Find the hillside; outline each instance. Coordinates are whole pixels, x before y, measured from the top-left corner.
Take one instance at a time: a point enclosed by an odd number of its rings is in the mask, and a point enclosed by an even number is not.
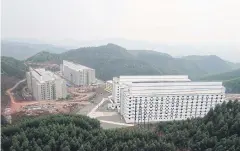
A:
[[[226,72],[218,74],[211,75],[205,76],[199,79],[202,80],[206,80],[210,81],[210,80],[212,81],[217,80],[215,81],[219,80],[223,80],[221,81],[228,80],[238,78],[240,78],[240,68],[229,72]]]
[[[240,94],[240,77],[237,77],[239,78],[224,81],[223,84],[225,86],[227,94],[228,93],[236,93]]]
[[[45,62],[51,62],[49,61],[60,64],[62,60],[61,57],[61,55],[60,54],[56,54],[45,51],[42,51],[28,58],[26,61],[34,62],[38,63]]]
[[[196,64],[184,59],[174,58],[171,56],[167,54],[154,51],[137,51],[138,53],[135,52],[137,58],[146,62],[152,65],[158,69],[159,70],[166,74],[186,74],[190,75],[191,78],[194,78],[198,76],[198,75],[207,74],[207,72]]]
[[[67,51],[63,48],[62,48],[47,44],[33,44],[24,42],[10,41],[2,40],[1,50],[2,52],[2,56],[7,56],[15,58],[19,60],[23,60],[34,55],[39,52],[44,51],[48,51],[54,53],[61,53],[65,51]]]
[[[205,75],[210,74],[219,73],[232,70],[233,66],[229,65],[229,63],[216,56],[204,56],[195,57],[191,56],[182,58],[175,58],[167,54],[149,50],[127,50],[121,47],[114,44],[110,44],[97,47],[87,47],[71,50],[60,54],[56,54],[45,52],[41,52],[27,59],[27,61],[42,62],[48,62],[50,61],[61,64],[60,63],[63,59],[73,61],[96,69],[96,76],[103,80],[110,80],[113,76],[126,75],[140,75],[171,74],[188,74],[191,79],[196,79]]]
[[[23,78],[25,75],[26,67],[23,62],[15,59],[11,57],[7,57],[3,56],[1,58],[1,71],[2,75],[13,76],[19,78]]]
[[[212,73],[210,74],[225,72],[230,70],[233,69],[233,65],[232,67],[228,62],[223,60],[217,56],[213,55],[208,55],[210,56],[188,56],[181,58],[187,60],[191,63],[196,64],[200,69],[204,69],[204,70],[207,74]]]
[[[6,57],[2,56],[1,59],[1,108],[4,109],[8,104],[9,98],[5,93],[5,91],[13,86],[20,80],[24,78],[25,76],[26,67],[23,62],[15,59],[11,57]]]
[[[87,151],[129,151],[135,150],[164,151],[182,151],[193,150],[197,151],[201,150],[212,151],[224,151],[228,150],[235,151],[240,150],[240,103],[237,101],[233,102],[231,101],[227,103],[224,103],[220,106],[216,106],[215,110],[210,110],[208,114],[203,118],[180,121],[163,122],[157,123],[150,129],[139,128],[135,127],[110,130],[103,130],[100,126],[100,122],[95,119],[91,119],[85,116],[75,115],[53,115],[26,119],[18,122],[12,125],[2,126],[1,150],[13,150],[46,151],[57,150],[68,151],[72,150]]]
[[[111,77],[122,75],[134,75],[161,74],[160,72],[146,62],[139,60],[132,55],[125,49],[116,45],[112,44],[108,44],[108,45],[96,47],[89,47],[76,49],[60,54],[55,54],[44,52],[39,53],[27,59],[27,61],[42,62],[47,62],[51,61],[60,64],[63,59],[73,61],[90,67],[95,69],[96,71],[96,76],[101,79],[104,80],[108,80],[113,78]]]
[[[226,88],[226,92],[229,93],[240,93],[240,69],[239,69],[219,74],[205,76],[199,79],[199,80],[208,81],[223,81],[223,83]]]

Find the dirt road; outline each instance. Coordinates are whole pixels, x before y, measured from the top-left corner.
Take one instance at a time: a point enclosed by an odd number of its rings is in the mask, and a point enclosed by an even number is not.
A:
[[[20,107],[20,104],[16,102],[15,101],[14,97],[12,93],[13,90],[18,87],[18,85],[26,81],[26,79],[24,79],[22,80],[17,83],[11,88],[6,91],[7,95],[10,97],[10,101],[11,105],[10,103],[11,108],[11,112],[17,111],[15,110]]]

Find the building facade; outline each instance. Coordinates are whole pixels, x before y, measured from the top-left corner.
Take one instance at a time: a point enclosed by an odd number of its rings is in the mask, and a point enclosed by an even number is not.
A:
[[[110,81],[106,81],[105,88],[106,91],[110,93],[112,93],[113,85],[113,84],[112,80],[108,80]]]
[[[225,89],[221,82],[183,82],[170,82],[150,83],[152,82],[144,83],[129,83],[123,84],[120,88],[120,113],[123,117],[127,123],[144,123],[161,121],[182,120],[189,118],[202,117],[207,114],[210,108],[214,108],[217,104],[221,104],[225,99]]]
[[[38,100],[56,100],[62,98],[66,98],[67,94],[67,92],[66,81],[61,78],[53,73],[44,69],[34,69],[30,68],[30,71],[26,73],[27,85],[29,90],[32,94],[35,99]]]
[[[133,82],[139,82],[143,83],[150,82],[154,83],[155,82],[179,82],[183,81],[188,82],[186,81],[191,81],[188,77],[187,75],[174,75],[168,76],[164,75],[162,76],[124,76],[114,77],[113,79],[113,83],[112,94],[114,102],[118,104],[120,103],[120,88],[126,84],[129,84]]]
[[[63,59],[62,69],[62,73],[64,77],[65,78],[72,83],[78,86],[90,85],[96,82],[95,75],[95,69],[90,68],[79,64],[75,64],[75,63],[64,60]]]

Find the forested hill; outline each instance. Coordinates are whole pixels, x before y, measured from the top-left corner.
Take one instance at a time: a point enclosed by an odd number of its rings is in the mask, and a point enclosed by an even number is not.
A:
[[[240,78],[240,67],[239,69],[233,70],[229,72],[226,72],[218,74],[211,75],[205,76],[199,79],[202,80],[206,80],[210,81],[211,79],[211,81],[220,80],[225,81],[223,80],[228,80],[233,79]]]
[[[104,130],[100,127],[100,123],[95,119],[91,119],[85,116],[75,115],[54,115],[42,117],[31,118],[17,122],[13,125],[2,126],[1,146],[2,150],[29,151],[68,151],[72,150],[85,151],[130,151],[134,150],[145,151],[201,151],[205,150],[208,151],[240,151],[240,104],[238,101],[232,102],[224,103],[220,106],[216,106],[215,110],[210,110],[208,114],[202,119],[194,119],[182,121],[163,122],[156,124],[153,129],[136,128],[138,127],[109,130]]]
[[[201,79],[200,77],[200,80],[209,81],[223,81],[223,83],[226,88],[226,92],[229,93],[240,93],[240,69],[237,69],[232,71],[219,74],[211,75],[202,77]]]
[[[96,69],[97,77],[103,80],[109,80],[113,78],[111,77],[122,75],[140,75],[171,74],[188,74],[192,79],[196,79],[204,75],[209,74],[213,74],[222,72],[229,71],[236,67],[229,63],[216,56],[199,56],[198,59],[192,56],[180,58],[175,58],[167,54],[149,50],[127,50],[121,47],[114,44],[110,44],[97,47],[88,47],[71,50],[60,54],[56,54],[45,52],[41,52],[27,59],[27,61],[40,62],[47,62],[52,61],[56,63],[60,63],[64,59],[76,62]]]
[[[204,69],[205,72],[213,74],[214,73],[219,73],[229,71],[229,69],[234,69],[234,63],[227,62],[215,55],[200,56],[192,55],[193,56],[188,56],[181,58],[187,60],[197,65],[199,68]]]
[[[97,78],[99,78],[103,80],[108,80],[113,78],[111,77],[122,75],[145,75],[149,74],[152,75],[163,74],[149,64],[141,60],[134,57],[125,49],[116,45],[112,44],[108,44],[108,45],[96,47],[91,47],[81,48],[73,50],[60,54],[55,54],[44,52],[39,53],[27,59],[27,61],[42,62],[49,62],[49,61],[57,63],[61,63],[63,59],[69,60],[78,63],[94,68],[96,70],[96,74]]]
[[[1,74],[4,75],[11,77],[13,76],[21,79],[24,78],[26,69],[26,66],[25,66],[23,61],[20,61],[15,59],[11,57],[7,57],[3,56],[1,58]]]

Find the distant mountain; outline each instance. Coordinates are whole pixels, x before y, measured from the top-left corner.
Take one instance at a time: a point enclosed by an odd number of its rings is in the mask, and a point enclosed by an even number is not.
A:
[[[238,63],[226,62],[234,69],[239,69],[240,67],[240,63]]]
[[[17,59],[22,60],[26,59],[31,56],[34,55],[39,52],[43,51],[47,51],[55,53],[61,53],[67,50],[63,48],[62,48],[47,44],[37,44],[27,43],[15,41],[10,41],[2,40],[1,50],[2,52],[2,56],[6,56],[13,57]]]
[[[40,62],[47,62],[51,61],[60,64],[63,59],[70,60],[96,69],[96,73],[97,77],[103,80],[107,80],[112,79],[113,76],[126,75],[140,75],[167,74],[188,74],[193,79],[197,79],[205,75],[218,73],[228,71],[234,69],[229,63],[216,56],[191,56],[180,58],[175,58],[167,54],[149,50],[128,50],[124,48],[114,44],[109,44],[96,47],[85,47],[68,51],[60,54],[56,54],[47,52],[41,52],[27,59],[27,61]]]
[[[152,42],[141,40],[132,40],[121,38],[110,38],[106,39],[99,40],[85,41],[78,41],[71,39],[65,39],[61,41],[53,43],[59,46],[60,45],[71,46],[74,48],[93,46],[98,46],[105,45],[109,43],[113,43],[121,46],[127,49],[128,50],[152,50],[169,54],[175,57],[179,56],[196,55],[216,55],[226,60],[233,62],[240,62],[240,60],[238,56],[240,55],[240,46],[239,44],[231,43],[216,43],[194,44],[168,44],[164,43]]]
[[[193,63],[197,65],[199,68],[204,69],[204,70],[207,74],[212,73],[219,73],[228,71],[232,69],[233,67],[227,62],[217,56],[213,55],[205,56],[199,56],[193,55],[195,56],[188,56],[181,58],[189,61],[189,63]]]

